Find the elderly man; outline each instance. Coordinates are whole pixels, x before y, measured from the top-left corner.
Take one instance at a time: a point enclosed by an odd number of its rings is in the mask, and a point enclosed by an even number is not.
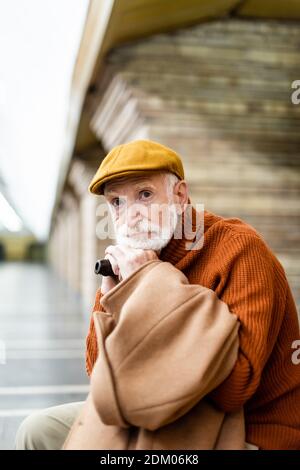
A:
[[[93,436],[88,444],[85,436],[89,431],[89,418],[98,436],[97,448],[121,448],[126,439],[125,430],[132,427],[139,432],[131,443],[132,448],[144,448],[145,442],[153,448],[182,448],[187,427],[186,417],[194,421],[192,448],[234,448],[234,438],[229,445],[217,442],[215,434],[210,442],[197,431],[196,416],[200,419],[198,428],[205,428],[205,416],[231,416],[243,409],[245,420],[245,434],[246,448],[273,449],[300,449],[300,365],[293,358],[293,346],[299,338],[299,326],[295,304],[283,267],[255,229],[238,218],[225,218],[204,210],[204,225],[197,225],[197,212],[193,206],[189,217],[185,217],[190,200],[181,159],[176,152],[156,142],[140,140],[114,147],[102,162],[89,187],[90,193],[104,195],[112,216],[117,243],[106,247],[105,257],[110,261],[115,277],[103,277],[101,287],[97,291],[87,342],[86,366],[92,390],[86,402],[63,404],[31,415],[24,420],[17,433],[16,449],[54,449],[69,448],[90,448]],[[178,300],[171,313],[181,311],[176,324],[170,322],[165,329],[161,326],[174,298]],[[108,361],[118,389],[109,388],[107,372]],[[142,339],[139,354],[129,348],[130,341],[137,341],[140,333]],[[156,336],[151,336],[153,316],[161,327]],[[157,404],[164,393],[168,407]],[[120,361],[128,365],[122,377]],[[194,243],[188,243],[190,231],[194,237]],[[189,221],[189,230],[184,232],[184,224]],[[134,406],[137,402],[141,405],[148,404],[143,409]],[[180,406],[173,403],[182,400],[184,390],[185,397]],[[166,375],[170,388],[163,384]],[[142,380],[137,367],[142,367]],[[155,433],[157,447],[153,447]],[[115,432],[107,438],[111,429]]]

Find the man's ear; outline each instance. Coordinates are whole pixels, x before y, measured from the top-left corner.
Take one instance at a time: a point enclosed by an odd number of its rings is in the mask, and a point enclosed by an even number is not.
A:
[[[184,204],[187,204],[189,195],[188,194],[188,186],[186,181],[184,180],[179,180],[174,186],[174,190],[173,188],[176,203],[180,205],[183,212],[184,208]]]

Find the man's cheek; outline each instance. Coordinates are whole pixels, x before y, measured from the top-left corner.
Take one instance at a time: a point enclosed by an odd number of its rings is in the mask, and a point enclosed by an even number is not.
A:
[[[155,205],[152,205],[150,210],[149,211],[148,217],[149,223],[155,224],[156,225],[160,224],[160,221],[162,217],[162,211],[158,205],[154,204]]]
[[[123,225],[127,222],[126,221],[124,215],[125,214],[120,213],[116,213],[113,220],[114,225],[116,229],[118,229]]]

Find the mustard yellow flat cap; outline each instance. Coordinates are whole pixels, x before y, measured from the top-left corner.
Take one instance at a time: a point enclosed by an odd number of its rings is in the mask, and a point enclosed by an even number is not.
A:
[[[182,162],[180,156],[173,150],[157,142],[149,140],[136,140],[131,142],[115,146],[105,157],[102,161],[88,188],[90,193],[99,195],[103,194],[103,184],[117,177],[138,174],[146,171],[161,170],[168,171],[177,175],[180,179],[184,179],[184,171]]]

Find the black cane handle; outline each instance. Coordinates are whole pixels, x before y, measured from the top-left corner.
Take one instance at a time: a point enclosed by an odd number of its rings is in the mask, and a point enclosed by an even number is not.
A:
[[[97,260],[95,266],[95,273],[104,276],[112,276],[116,277],[115,273],[113,271],[110,261],[107,259],[99,259],[101,260]]]

